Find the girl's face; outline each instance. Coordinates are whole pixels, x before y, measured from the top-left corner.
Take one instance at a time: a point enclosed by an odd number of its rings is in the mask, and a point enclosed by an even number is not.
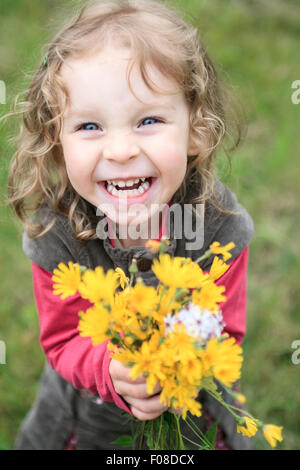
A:
[[[149,74],[156,86],[174,94],[159,94],[150,90],[144,82],[138,67],[134,66],[131,75],[131,86],[139,100],[133,95],[128,86],[126,74],[128,61],[131,57],[129,49],[108,47],[97,54],[80,59],[69,60],[62,66],[61,75],[69,93],[70,105],[65,113],[61,142],[67,171],[70,182],[78,194],[101,210],[118,224],[138,224],[148,222],[159,207],[169,201],[180,186],[185,176],[187,165],[187,156],[197,153],[190,143],[189,132],[189,111],[183,95],[178,89],[176,83],[166,78],[155,68],[149,65]]]

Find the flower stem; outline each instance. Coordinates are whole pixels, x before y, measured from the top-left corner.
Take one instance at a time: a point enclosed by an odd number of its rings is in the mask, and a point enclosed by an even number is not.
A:
[[[129,284],[129,288],[131,288],[133,283],[134,277],[134,273],[131,273],[130,283]]]
[[[209,257],[209,255],[210,257],[212,253],[210,249],[208,250],[203,254],[205,255],[203,255],[196,260],[195,263],[198,263],[203,260]]]
[[[187,417],[186,421],[185,421],[187,425],[192,431],[205,445],[210,447],[210,443],[200,429],[197,428],[195,424],[191,418]]]
[[[177,433],[179,440],[179,450],[185,450],[185,447],[183,442],[182,437],[180,426],[180,415],[178,415],[174,414],[177,426]]]
[[[162,438],[161,436],[162,432],[163,422],[163,414],[158,418],[159,420],[159,430],[156,442],[154,446],[155,450],[159,449],[163,449],[162,442],[160,442]]]
[[[141,435],[139,447],[139,450],[143,450],[142,449],[144,438],[144,434],[145,426],[146,422],[144,421],[142,426]]]
[[[241,422],[241,416],[237,415],[233,410],[232,408],[237,408],[227,403],[217,394],[216,394],[210,390],[206,389],[207,392],[214,398],[218,401],[232,414],[238,424],[239,423]],[[240,410],[241,412],[243,411],[241,410]]]

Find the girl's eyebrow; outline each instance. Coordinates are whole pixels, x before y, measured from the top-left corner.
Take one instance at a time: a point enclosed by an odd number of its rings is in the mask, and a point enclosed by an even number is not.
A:
[[[72,109],[72,107],[66,117],[69,119],[71,118],[74,119],[81,118],[85,116],[90,116],[91,114],[95,114],[100,111],[96,108],[85,108],[87,107],[80,109],[78,108]],[[141,104],[141,108],[136,110],[138,111],[136,112],[141,112],[149,110],[157,109],[158,110],[162,109],[165,110],[171,110],[175,111],[176,110],[176,106],[174,104],[170,103],[147,103],[145,104]]]

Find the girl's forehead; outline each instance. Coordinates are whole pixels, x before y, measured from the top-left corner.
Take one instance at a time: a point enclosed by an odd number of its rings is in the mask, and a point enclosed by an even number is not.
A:
[[[88,89],[93,89],[103,93],[114,93],[117,100],[123,93],[127,93],[130,88],[139,96],[143,99],[150,99],[157,95],[158,100],[164,95],[172,97],[180,94],[179,87],[175,80],[167,77],[151,62],[145,64],[150,83],[153,90],[150,89],[144,79],[138,62],[134,54],[127,48],[108,48],[96,51],[92,54],[87,54],[77,58],[68,58],[61,68],[61,76],[67,88],[70,95],[84,94]]]

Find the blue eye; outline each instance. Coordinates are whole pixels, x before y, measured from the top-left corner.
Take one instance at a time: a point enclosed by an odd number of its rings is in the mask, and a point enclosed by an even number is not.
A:
[[[141,124],[146,123],[145,125],[154,124],[157,122],[163,122],[157,118],[153,117],[149,117],[145,119],[141,122],[143,123]]]
[[[82,129],[85,130],[89,131],[98,130],[99,128],[99,126],[97,124],[93,123],[86,123],[81,125],[80,130]]]

